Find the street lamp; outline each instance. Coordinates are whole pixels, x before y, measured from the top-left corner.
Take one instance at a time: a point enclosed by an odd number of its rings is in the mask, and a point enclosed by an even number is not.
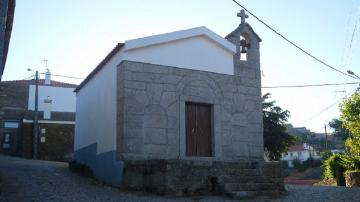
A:
[[[356,75],[353,71],[349,70],[347,70],[347,73],[351,75],[357,77],[355,78],[360,79],[360,77]]]
[[[355,78],[360,79],[360,77],[353,72],[354,71],[348,70],[347,73],[351,75],[357,77]],[[356,91],[360,91],[360,83],[359,85]]]
[[[33,144],[33,158],[36,159],[38,158],[38,72],[36,69],[35,74],[35,106],[34,123],[34,127]],[[27,71],[35,72],[32,69],[28,68]]]

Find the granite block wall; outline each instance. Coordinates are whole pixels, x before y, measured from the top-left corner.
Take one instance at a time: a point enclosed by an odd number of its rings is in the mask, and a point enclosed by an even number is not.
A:
[[[121,159],[158,159],[193,158],[185,156],[185,102],[194,102],[211,104],[213,121],[212,128],[213,157],[208,158],[213,160],[263,159],[263,143],[261,97],[260,70],[246,66],[238,67],[237,76],[194,70],[129,61],[122,61],[117,68],[117,156]]]

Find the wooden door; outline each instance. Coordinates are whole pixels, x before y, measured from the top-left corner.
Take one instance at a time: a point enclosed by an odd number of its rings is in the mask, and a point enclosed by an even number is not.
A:
[[[212,155],[211,146],[212,148],[211,135],[211,106],[209,105],[193,103],[186,103],[186,156],[206,156],[208,157]]]

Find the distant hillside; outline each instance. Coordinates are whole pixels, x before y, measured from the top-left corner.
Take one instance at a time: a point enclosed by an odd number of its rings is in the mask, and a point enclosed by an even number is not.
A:
[[[297,143],[307,143],[311,145],[316,149],[320,151],[324,151],[325,149],[326,141],[326,137],[325,133],[317,133],[313,132],[305,127],[295,127],[294,128],[292,124],[286,124],[285,127],[287,128],[287,132],[291,135],[297,137],[297,138],[299,142]],[[344,140],[341,139],[330,134],[328,134],[327,141],[327,145],[329,149],[340,149],[344,148]]]

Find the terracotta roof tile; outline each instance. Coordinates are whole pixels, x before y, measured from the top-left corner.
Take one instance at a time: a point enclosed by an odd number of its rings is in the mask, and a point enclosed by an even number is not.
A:
[[[301,151],[306,151],[306,150],[303,145],[295,145],[290,147],[288,152]]]
[[[1,81],[0,85],[1,84],[6,84],[27,86],[28,85],[35,85],[35,80],[11,80],[9,81]],[[67,83],[51,80],[51,85],[49,86],[58,87],[71,88],[75,88],[79,85]],[[49,85],[45,85],[45,80],[43,79],[39,79],[39,85],[43,86],[47,86]]]

